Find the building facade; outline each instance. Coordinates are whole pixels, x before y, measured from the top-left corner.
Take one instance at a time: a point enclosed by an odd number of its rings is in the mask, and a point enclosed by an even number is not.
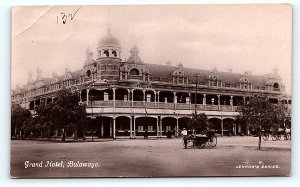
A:
[[[244,103],[255,94],[264,93],[272,103],[282,102],[290,107],[292,99],[286,95],[283,82],[276,69],[266,75],[253,75],[249,71],[242,74],[227,72],[221,72],[216,69],[208,70],[186,68],[181,63],[176,66],[143,63],[139,55],[139,50],[135,45],[130,51],[130,56],[125,60],[121,60],[121,46],[118,40],[109,32],[98,43],[96,59],[91,49],[86,49],[86,59],[81,70],[73,71],[66,67],[64,75],[52,74],[51,78],[42,77],[41,70],[37,68],[37,75],[34,81],[31,73],[29,73],[27,85],[12,90],[11,101],[29,109],[34,113],[35,106],[48,104],[55,99],[55,93],[62,88],[71,88],[80,91],[80,100],[87,105],[87,110],[89,121],[88,133],[94,133],[99,137],[111,137],[115,138],[122,137],[134,138],[138,136],[143,136],[146,130],[150,136],[163,137],[170,131],[175,137],[182,128],[186,128],[190,118],[190,114],[196,109],[198,113],[204,113],[209,117],[209,122],[219,134],[224,135],[229,134],[234,135],[247,133],[248,129],[244,126],[235,122],[236,118],[239,114],[236,109],[239,104]]]

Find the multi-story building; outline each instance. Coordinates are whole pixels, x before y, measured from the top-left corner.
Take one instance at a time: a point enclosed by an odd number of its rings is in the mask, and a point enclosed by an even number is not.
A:
[[[56,92],[63,87],[77,89],[80,93],[81,101],[87,104],[87,112],[92,125],[88,128],[100,137],[110,137],[117,138],[122,136],[133,138],[140,136],[147,130],[150,136],[164,136],[170,130],[174,136],[178,135],[179,130],[187,126],[191,113],[196,109],[198,113],[205,113],[208,117],[211,124],[221,135],[229,133],[235,135],[247,132],[246,126],[234,122],[239,113],[235,110],[240,103],[245,102],[254,94],[262,93],[268,96],[272,103],[282,102],[290,106],[292,100],[285,93],[283,82],[276,69],[271,73],[263,75],[254,75],[248,71],[242,74],[218,71],[217,69],[209,70],[187,68],[180,64],[176,66],[143,63],[139,56],[139,49],[135,45],[130,51],[130,55],[124,62],[121,58],[121,46],[118,40],[109,31],[106,36],[101,39],[98,44],[96,59],[94,59],[92,50],[86,49],[86,59],[81,70],[71,71],[67,67],[64,74],[59,76],[55,73],[49,78],[43,78],[38,68],[36,80],[29,74],[28,83],[23,88],[19,87],[12,92],[12,102],[17,103],[33,111],[36,106],[53,102]]]

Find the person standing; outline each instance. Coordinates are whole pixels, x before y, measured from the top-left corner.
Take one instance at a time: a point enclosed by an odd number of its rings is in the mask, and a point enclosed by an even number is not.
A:
[[[181,133],[183,136],[184,144],[186,150],[187,147],[187,131],[184,127]]]

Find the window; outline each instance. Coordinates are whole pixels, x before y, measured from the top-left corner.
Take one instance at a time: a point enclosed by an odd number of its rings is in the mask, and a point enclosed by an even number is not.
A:
[[[109,51],[107,50],[105,50],[104,53],[106,56],[107,57],[109,57]]]
[[[138,131],[143,131],[143,126],[138,126]]]
[[[132,75],[139,75],[139,73],[138,69],[132,68],[134,69],[131,69],[129,74]]]
[[[88,77],[91,77],[91,71],[89,69],[86,73],[87,78]]]
[[[153,131],[153,126],[148,126],[148,131]]]
[[[115,56],[113,57],[117,57],[117,52],[116,51],[112,51],[112,54]]]

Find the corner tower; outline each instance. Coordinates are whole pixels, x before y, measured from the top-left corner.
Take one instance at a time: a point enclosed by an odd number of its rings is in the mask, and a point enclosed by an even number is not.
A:
[[[119,68],[121,64],[121,46],[118,40],[111,34],[111,30],[109,28],[107,33],[103,38],[99,40],[97,50],[97,61],[96,59],[97,65],[97,74],[98,80],[117,80],[119,76]]]

